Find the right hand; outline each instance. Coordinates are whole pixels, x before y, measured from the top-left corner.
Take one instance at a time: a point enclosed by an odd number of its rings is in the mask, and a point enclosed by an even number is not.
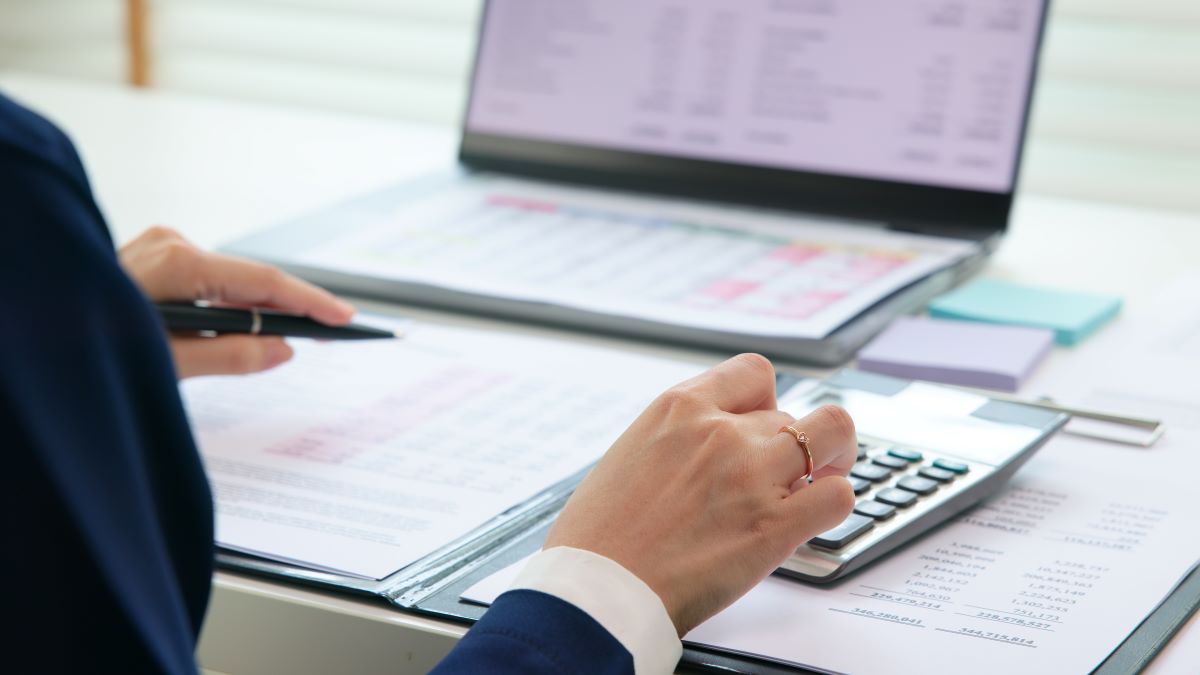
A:
[[[823,407],[799,421],[776,409],[774,370],[768,360],[746,353],[665,392],[624,433],[579,486],[548,535],[545,547],[568,546],[596,552],[617,562],[644,581],[660,597],[680,636],[733,602],[768,575],[802,543],[841,522],[854,507],[854,494],[845,476],[856,460],[856,437],[850,416],[839,407]],[[788,424],[807,433],[814,462],[814,482],[800,481],[808,463],[795,438],[777,430]]]

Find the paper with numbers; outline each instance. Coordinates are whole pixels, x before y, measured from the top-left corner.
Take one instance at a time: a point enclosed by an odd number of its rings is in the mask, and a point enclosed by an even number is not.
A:
[[[976,252],[978,245],[960,240],[848,225],[841,221],[562,187],[521,180],[478,176],[393,203],[379,195],[345,207],[359,225],[343,227],[291,256],[288,262],[348,274],[426,285],[497,298],[535,302],[698,329],[790,338],[822,338],[891,294]]]
[[[669,386],[698,372],[701,368],[679,362],[545,340],[420,324],[408,327],[404,340],[333,342],[295,341],[296,356],[283,367],[256,376],[189,379],[182,388],[216,499],[217,542],[224,547],[321,570],[379,579],[430,553],[596,461],[653,397]]]
[[[840,672],[898,672],[911,669],[941,673],[1088,672],[1097,666],[1160,602],[1200,556],[1200,544],[1194,537],[1193,509],[1186,496],[1150,479],[1133,486],[1086,467],[1097,443],[1061,437],[1041,452],[1003,494],[883,561],[831,588],[809,586],[771,577],[729,609],[690,633],[685,640]]]
[[[824,671],[857,673],[904,672],[995,674],[1046,672],[1081,673],[1094,669],[1154,608],[1200,556],[1188,493],[1157,480],[1115,481],[1110,471],[1087,468],[1108,445],[1059,436],[1000,495],[890,557],[832,586],[815,586],[771,576],[729,608],[686,635],[686,643],[745,653]],[[516,564],[471,587],[462,598],[486,605],[507,588],[523,563]]]

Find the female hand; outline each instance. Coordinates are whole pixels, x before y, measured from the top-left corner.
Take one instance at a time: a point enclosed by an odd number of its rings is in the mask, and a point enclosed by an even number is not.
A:
[[[119,250],[120,264],[146,295],[154,302],[206,300],[224,306],[270,308],[305,315],[330,325],[344,325],[352,319],[354,308],[326,291],[291,276],[274,267],[243,259],[210,253],[198,249],[173,230],[154,226]],[[291,359],[292,349],[279,337],[232,335],[210,337],[170,335],[170,345],[180,379],[200,375],[253,373],[274,367]]]
[[[643,580],[661,598],[680,636],[733,602],[769,574],[799,545],[842,522],[854,506],[854,494],[845,476],[856,460],[856,437],[850,416],[839,407],[823,407],[799,421],[776,409],[774,369],[768,360],[746,353],[665,392],[624,433],[579,486],[548,535],[545,547],[566,546],[589,550],[612,559]],[[809,467],[795,437],[778,431],[785,424],[807,433],[814,464],[814,482],[799,480]]]

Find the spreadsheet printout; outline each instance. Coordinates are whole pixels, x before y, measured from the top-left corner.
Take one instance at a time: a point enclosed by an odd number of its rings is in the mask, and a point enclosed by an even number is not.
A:
[[[292,262],[355,275],[426,284],[486,296],[543,303],[706,330],[776,337],[822,338],[887,296],[978,251],[974,242],[851,226],[844,222],[708,205],[680,200],[618,194],[489,176],[449,183],[411,200],[357,207],[355,226],[295,253]]]
[[[278,369],[250,376],[188,379],[181,388],[216,499],[216,541],[223,547],[321,570],[377,580],[461,537],[491,518],[584,469],[598,458],[658,393],[701,370],[697,366],[614,351],[478,331],[437,327],[421,323],[409,326],[404,339],[355,342],[294,341],[295,358]]]

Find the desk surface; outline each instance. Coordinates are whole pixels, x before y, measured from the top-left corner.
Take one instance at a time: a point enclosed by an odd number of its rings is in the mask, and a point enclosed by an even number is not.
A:
[[[78,145],[117,240],[126,241],[151,224],[172,225],[201,246],[214,247],[242,235],[358,193],[364,193],[452,163],[458,134],[452,129],[126,89],[8,72],[0,74],[0,91],[42,112],[68,130]],[[216,574],[214,595],[198,655],[204,667],[232,673],[424,672],[448,650],[465,630],[457,625],[405,615],[376,602],[333,595],[223,572]],[[1132,307],[1146,301],[1153,290],[1185,270],[1195,269],[1195,251],[1200,250],[1200,215],[1024,195],[1018,197],[1008,237],[985,271],[991,277],[1120,294]],[[572,339],[713,363],[719,355],[416,309],[404,308],[405,313],[436,321]],[[1200,661],[1200,618],[1194,618],[1150,667],[1152,674],[1192,672]]]

